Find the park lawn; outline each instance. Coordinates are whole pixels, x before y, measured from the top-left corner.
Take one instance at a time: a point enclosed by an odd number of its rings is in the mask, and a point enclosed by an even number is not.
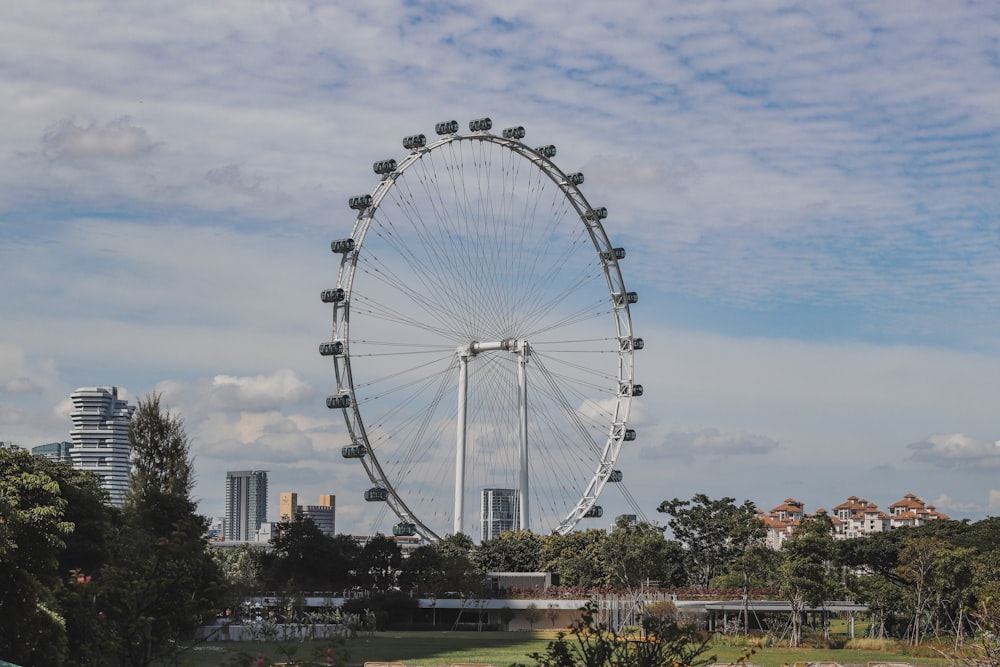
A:
[[[530,653],[544,651],[549,641],[555,637],[556,631],[514,632],[408,631],[378,632],[370,636],[361,636],[346,641],[349,665],[361,665],[366,662],[401,662],[414,667],[430,667],[464,662],[487,663],[503,667],[515,663],[534,665],[528,657]],[[310,658],[318,648],[326,648],[327,642],[292,642],[265,644],[252,642],[219,642],[202,645],[186,653],[184,660],[192,667],[217,667],[242,653],[251,656],[262,654],[277,662],[287,659],[286,648],[292,648],[297,659]]]
[[[542,652],[555,636],[555,631],[512,632],[404,631],[394,632],[380,632],[346,641],[349,665],[361,665],[366,662],[399,662],[411,667],[434,667],[456,663],[486,663],[502,667],[516,663],[534,665],[528,654]],[[790,648],[775,647],[758,650],[748,659],[749,663],[763,667],[778,667],[807,662],[834,662],[846,665],[866,665],[870,662],[897,662],[930,667],[940,667],[948,663],[942,658],[929,657],[925,651],[917,655],[875,650]],[[228,662],[241,653],[254,657],[264,655],[276,663],[290,659],[286,649],[294,650],[293,657],[304,661],[327,646],[326,642],[294,642],[267,644],[248,642],[221,642],[202,645],[186,653],[184,662],[192,667],[217,667]],[[738,659],[743,653],[742,647],[725,642],[714,645],[707,655],[715,655],[719,663],[728,664]]]

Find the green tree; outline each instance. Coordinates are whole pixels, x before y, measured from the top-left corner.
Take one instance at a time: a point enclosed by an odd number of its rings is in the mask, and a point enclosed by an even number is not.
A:
[[[112,652],[123,665],[141,666],[170,659],[183,649],[183,642],[204,619],[215,612],[221,595],[221,577],[203,537],[208,521],[196,513],[196,505],[188,495],[193,484],[187,438],[180,419],[164,412],[157,395],[139,401],[129,432],[135,470],[131,477],[121,524],[109,562],[103,569],[96,599],[106,617],[106,634]]]
[[[603,585],[607,575],[602,558],[603,546],[608,534],[603,530],[591,528],[583,531],[573,531],[565,534],[553,533],[543,538],[540,556],[543,570],[558,573],[561,585],[590,587]]]
[[[935,586],[936,565],[943,553],[954,547],[950,543],[935,537],[924,537],[917,534],[913,534],[900,553],[899,575],[907,585],[909,595],[911,614],[911,623],[909,633],[910,641],[914,646],[920,643],[925,619],[925,615],[933,598],[933,590]]]
[[[819,606],[839,593],[840,585],[832,569],[832,559],[836,551],[832,535],[832,521],[827,515],[822,514],[804,520],[792,538],[785,542],[783,549],[784,558],[781,590],[791,607],[791,629],[789,643],[794,647],[800,646],[802,633],[802,618],[807,606]]]
[[[679,566],[683,557],[682,549],[677,542],[665,540],[661,527],[647,522],[636,522],[621,518],[602,544],[602,559],[606,573],[606,584],[613,587],[630,589],[639,587],[648,581],[655,581],[664,586],[674,586],[683,577]]]
[[[58,478],[59,468],[19,448],[0,446],[0,616],[3,620],[0,635],[0,656],[26,664],[62,665],[67,657],[68,648],[64,620],[57,607],[56,592],[63,582],[59,569],[59,558],[73,529],[73,524],[65,520],[66,501],[62,496]]]
[[[402,559],[400,546],[390,537],[378,534],[368,540],[362,548],[357,561],[358,583],[366,589],[377,592],[386,592],[394,587],[397,575],[400,569]]]
[[[263,579],[270,588],[287,592],[309,590],[342,591],[352,583],[352,574],[356,569],[360,549],[353,540],[344,536],[331,537],[323,533],[310,518],[297,515],[294,519],[279,522],[271,542],[271,551],[262,558]]]
[[[148,496],[163,494],[184,498],[188,497],[194,485],[193,463],[189,456],[190,445],[181,418],[165,411],[161,404],[161,394],[154,393],[139,401],[129,425],[129,438],[132,449],[132,461],[128,501],[133,505],[139,504]]]
[[[853,578],[848,585],[851,595],[859,602],[868,606],[870,617],[868,636],[880,639],[893,635],[897,621],[904,612],[904,608],[902,590],[898,582],[888,579],[883,574],[873,573]]]
[[[749,499],[741,505],[735,504],[735,499],[730,497],[714,500],[703,494],[697,494],[690,500],[675,499],[661,502],[657,510],[669,516],[667,524],[674,537],[684,548],[688,584],[705,589],[711,586],[713,579],[762,540],[766,532],[765,527],[758,517],[755,505]]]
[[[66,472],[60,478],[61,494],[67,502],[64,518],[74,524],[74,531],[66,538],[66,549],[61,552],[59,569],[64,582],[59,594],[60,606],[65,619],[69,652],[76,667],[105,664],[103,634],[105,624],[96,605],[96,600],[101,574],[109,558],[116,533],[115,526],[121,522],[121,511],[107,504],[108,495],[100,486],[99,478],[90,472],[77,470],[63,464],[54,464]]]
[[[942,632],[954,634],[957,643],[961,641],[966,621],[966,611],[974,603],[975,587],[974,577],[977,554],[975,549],[967,547],[955,547],[942,552],[935,561],[932,579],[935,611],[935,637],[940,639]],[[942,629],[942,623],[947,625]]]
[[[475,552],[474,559],[479,569],[484,572],[538,572],[541,564],[541,555],[542,537],[530,531],[509,531],[487,540],[483,541]]]

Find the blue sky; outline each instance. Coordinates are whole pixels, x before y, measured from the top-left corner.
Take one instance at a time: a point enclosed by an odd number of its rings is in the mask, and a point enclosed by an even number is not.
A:
[[[404,155],[399,140],[444,120],[491,116],[496,126],[525,125],[530,140],[556,144],[561,168],[586,173],[586,197],[611,211],[607,227],[616,244],[626,247],[625,280],[642,295],[632,317],[646,343],[636,373],[647,391],[633,415],[641,437],[619,460],[629,489],[652,520],[660,500],[702,493],[752,500],[767,510],[791,495],[814,511],[858,494],[884,507],[911,491],[954,517],[980,518],[1000,511],[1000,193],[1000,9],[989,3],[910,1],[871,3],[752,2],[348,3],[182,1],[162,4],[76,3],[15,4],[0,26],[0,267],[0,439],[28,446],[68,438],[68,394],[77,386],[117,384],[135,398],[156,390],[184,420],[193,439],[203,513],[222,513],[224,470],[251,467],[270,469],[274,514],[278,491],[337,494],[340,531],[387,530],[360,500],[361,471],[339,457],[344,428],[322,399],[336,384],[314,348],[328,334],[329,314],[315,296],[337,278],[328,241],[347,235],[352,218],[345,199],[375,187],[371,161]]]

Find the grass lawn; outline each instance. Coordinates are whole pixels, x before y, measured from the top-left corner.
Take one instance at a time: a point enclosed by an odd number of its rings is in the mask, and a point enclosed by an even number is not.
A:
[[[360,637],[347,641],[346,647],[349,653],[349,665],[360,665],[366,662],[399,662],[411,667],[432,667],[464,662],[486,663],[502,667],[515,663],[533,664],[527,654],[542,651],[555,635],[555,631],[513,632],[402,631],[376,633],[370,637]],[[778,667],[806,662],[835,662],[847,665],[865,665],[869,662],[899,662],[931,667],[938,667],[948,664],[942,658],[929,657],[924,653],[911,655],[874,650],[766,648],[759,650],[748,661],[763,667]],[[277,663],[290,659],[281,645],[246,642],[221,642],[204,645],[186,653],[184,660],[192,667],[216,667],[229,661],[241,653],[256,657],[261,653]],[[294,657],[303,660],[312,656],[315,650],[327,646],[322,642],[288,642],[283,647],[294,649]],[[742,653],[741,646],[719,643],[711,651],[722,664],[736,660]]]
[[[555,635],[554,631],[513,632],[402,631],[398,632],[378,632],[370,637],[362,636],[347,641],[346,648],[349,654],[349,665],[360,665],[366,662],[402,662],[409,666],[423,666],[430,667],[462,662],[488,663],[505,667],[513,663],[533,664],[527,656],[534,651],[541,652]],[[281,645],[249,642],[219,642],[201,646],[184,656],[192,667],[217,667],[243,652],[253,656],[263,653],[277,662],[285,658]],[[301,659],[310,657],[318,647],[326,647],[325,642],[287,642],[286,646],[294,648],[296,657]]]

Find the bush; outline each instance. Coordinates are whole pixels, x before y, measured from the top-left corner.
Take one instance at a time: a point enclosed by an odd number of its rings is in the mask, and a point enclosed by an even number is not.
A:
[[[537,667],[603,667],[610,664],[619,667],[657,667],[661,665],[682,665],[696,667],[714,662],[716,657],[708,655],[710,637],[689,626],[679,625],[675,622],[649,615],[644,618],[642,628],[646,636],[639,638],[615,631],[595,622],[596,606],[589,602],[584,608],[580,619],[566,632],[559,632],[555,640],[549,642],[545,652],[529,654]]]

